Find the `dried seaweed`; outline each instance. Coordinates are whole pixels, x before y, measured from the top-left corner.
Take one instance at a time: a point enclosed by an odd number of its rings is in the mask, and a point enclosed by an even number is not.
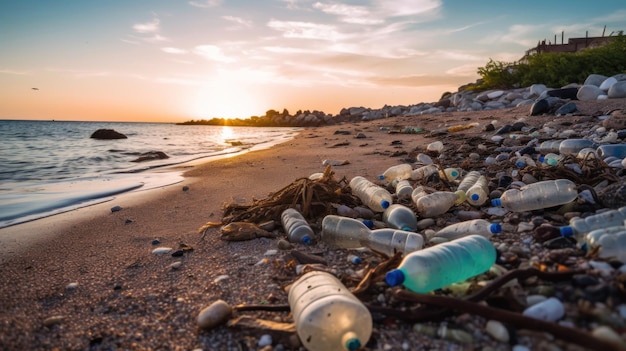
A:
[[[302,215],[310,221],[333,213],[333,203],[339,203],[354,206],[358,205],[358,199],[351,194],[348,187],[348,182],[345,177],[337,182],[333,177],[334,173],[328,164],[322,177],[316,180],[305,178],[299,178],[287,186],[275,192],[269,194],[267,198],[253,201],[252,205],[242,205],[235,203],[231,203],[225,206],[223,224],[234,222],[248,222],[257,223],[269,220],[279,221],[281,213],[288,208],[298,208]]]
[[[579,159],[571,155],[566,156],[559,161],[557,165],[551,166],[531,166],[519,171],[521,175],[528,173],[539,180],[550,179],[568,179],[580,185],[584,184],[594,186],[603,181],[607,180],[615,182],[621,180],[604,161],[598,158],[591,156],[593,154],[588,154],[585,158]],[[581,173],[578,173],[571,168],[566,166],[568,164],[576,164],[580,167]]]

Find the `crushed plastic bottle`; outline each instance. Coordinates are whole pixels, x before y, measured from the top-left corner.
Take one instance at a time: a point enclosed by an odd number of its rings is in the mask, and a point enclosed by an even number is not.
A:
[[[412,172],[410,179],[415,180],[420,180],[425,179],[429,177],[434,174],[438,173],[439,170],[438,170],[437,166],[430,164],[414,169]]]
[[[391,256],[398,252],[407,253],[422,249],[424,243],[424,239],[420,234],[412,232],[390,228],[384,228],[371,230],[364,224],[358,220],[332,215],[328,215],[323,218],[322,225],[321,240],[331,245],[341,248],[355,248],[364,247]]]
[[[492,223],[484,219],[475,219],[452,224],[447,226],[435,233],[434,237],[440,237],[449,240],[453,240],[470,235],[480,235],[486,238],[489,238],[495,234],[501,233],[502,229],[501,225],[498,223]]]
[[[395,286],[402,284],[408,289],[417,293],[427,293],[464,280],[485,272],[494,264],[497,256],[496,249],[489,240],[479,235],[472,235],[444,243],[411,253],[405,257],[397,268],[387,273],[385,279],[388,285]]]
[[[518,212],[529,211],[547,208],[568,203],[574,200],[578,196],[575,183],[567,179],[559,179],[557,180],[548,180],[530,184],[523,186],[519,189],[510,189],[506,191],[498,198],[492,200],[492,206],[497,207],[503,207],[509,211]]]
[[[310,351],[344,350],[351,351],[358,350],[366,344],[371,336],[373,323],[371,315],[367,307],[346,288],[341,281],[329,273],[318,271],[314,271],[304,274],[289,288],[288,299],[299,338],[305,348]]]
[[[610,210],[582,218],[576,217],[570,219],[568,226],[564,226],[559,229],[562,236],[574,236],[579,241],[584,241],[584,235],[594,230],[621,225],[622,225],[626,219],[626,206],[616,209]]]
[[[411,195],[413,191],[413,188],[408,180],[404,179],[396,182],[395,189],[396,189],[395,193],[399,200],[400,199],[410,199]]]
[[[301,243],[307,245],[311,244],[315,235],[314,232],[300,212],[292,208],[288,208],[282,212],[281,217],[282,225],[287,235],[288,241],[295,243]]]
[[[378,212],[381,212],[393,202],[392,195],[387,190],[371,182],[361,176],[357,176],[351,179],[350,184],[349,184],[353,194],[361,199],[361,201],[371,209]]]
[[[410,179],[412,172],[412,165],[405,163],[389,167],[383,174],[379,175],[379,180],[384,181],[390,182],[396,179]]]
[[[419,215],[426,218],[438,216],[446,212],[456,203],[458,196],[456,193],[443,191],[438,191],[430,194],[421,186],[417,186],[412,193],[412,199],[417,209]]]
[[[409,208],[403,205],[399,204],[393,204],[383,211],[382,219],[389,227],[406,231],[411,231],[413,232],[417,230],[417,218],[414,212]]]

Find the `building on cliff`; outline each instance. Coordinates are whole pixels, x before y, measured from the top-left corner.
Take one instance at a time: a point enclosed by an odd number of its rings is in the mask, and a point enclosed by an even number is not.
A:
[[[561,33],[561,43],[557,45],[557,34],[554,38],[554,42],[550,41],[546,42],[546,38],[542,41],[538,42],[537,46],[526,51],[524,57],[520,60],[521,62],[525,61],[527,57],[545,53],[576,53],[588,48],[599,47],[605,45],[615,38],[619,35],[623,35],[623,31],[613,32],[607,36],[604,35],[604,30],[601,37],[589,37],[587,32],[585,37],[575,38],[569,38],[566,44],[564,41],[564,32]]]

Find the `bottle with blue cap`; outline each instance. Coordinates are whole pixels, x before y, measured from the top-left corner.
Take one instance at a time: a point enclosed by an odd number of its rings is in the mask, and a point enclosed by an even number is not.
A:
[[[547,208],[565,204],[574,200],[578,195],[575,183],[567,179],[558,179],[556,180],[549,180],[528,184],[518,189],[510,189],[506,191],[498,198],[492,200],[492,206],[497,207],[503,207],[508,210],[514,212],[520,212],[529,211]]]
[[[340,280],[328,273],[320,271],[313,271],[303,275],[290,286],[288,294],[288,299],[299,339],[308,351],[321,351],[336,350],[355,351],[366,345],[371,336],[373,326],[373,322],[371,314],[365,305],[347,289]]]
[[[584,236],[593,230],[622,225],[626,219],[626,206],[617,209],[613,209],[606,211],[582,218],[576,217],[570,219],[568,226],[564,226],[559,229],[562,236],[574,236],[579,241],[585,241]]]
[[[406,163],[396,165],[388,168],[383,174],[379,175],[379,180],[384,181],[390,182],[396,179],[409,179],[411,176],[413,170],[411,165]]]
[[[312,242],[314,237],[314,232],[300,212],[293,208],[288,208],[281,213],[281,223],[287,235],[288,241],[295,243],[301,243],[309,246]]]
[[[470,204],[474,206],[480,206],[484,204],[488,200],[489,196],[489,191],[488,182],[486,177],[481,175],[476,181],[466,192],[466,201]]]
[[[476,234],[474,235],[480,235],[486,238],[491,238],[494,234],[498,234],[502,232],[502,226],[498,223],[492,223],[484,219],[475,219],[452,224],[445,227],[434,234],[434,237],[441,237],[451,241],[465,236]]]
[[[418,293],[426,293],[443,288],[451,284],[460,282],[489,270],[496,260],[497,254],[495,247],[487,238],[479,235],[472,235],[410,253],[404,257],[398,268],[388,272],[384,278],[389,286],[396,286],[401,284],[411,291]]]
[[[383,212],[388,207],[389,207],[393,200],[392,195],[385,189],[373,183],[361,176],[355,176],[349,183],[352,193],[356,196],[367,206],[374,211],[379,212]]]
[[[382,216],[383,222],[385,222],[389,227],[406,231],[413,231],[413,232],[417,230],[417,218],[414,212],[409,208],[403,205],[399,204],[393,204],[384,211]]]
[[[437,191],[430,194],[423,186],[417,186],[412,193],[412,199],[420,216],[426,218],[434,217],[442,214],[448,211],[456,202],[458,198],[457,193],[445,191]]]
[[[455,192],[458,197],[455,203],[460,204],[466,200],[466,193],[476,182],[481,176],[481,173],[477,171],[469,171],[463,178],[459,184]]]
[[[592,247],[600,246],[600,239],[606,235],[617,235],[623,232],[626,232],[626,227],[623,225],[619,225],[617,226],[613,226],[597,229],[591,231],[585,235],[582,244]]]

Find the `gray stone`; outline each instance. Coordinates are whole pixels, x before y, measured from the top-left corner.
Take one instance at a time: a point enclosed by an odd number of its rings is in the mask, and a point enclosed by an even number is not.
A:
[[[544,84],[534,84],[530,86],[530,93],[533,95],[538,96],[548,89]]]
[[[597,99],[600,94],[601,96],[604,92],[597,86],[593,85],[583,85],[578,91],[577,96],[578,100],[583,101],[592,101]]]
[[[618,80],[612,77],[609,77],[603,81],[599,87],[600,89],[604,91],[608,91],[612,85],[616,83],[617,81]]]
[[[607,76],[596,74],[592,74],[588,76],[583,85],[592,85],[598,87],[599,87],[602,82],[609,77],[605,77]]]
[[[568,102],[559,108],[555,113],[557,115],[564,115],[575,112],[577,111],[577,107],[575,103],[573,102]]]
[[[618,81],[625,81],[626,79],[626,73],[620,73],[622,74],[617,74],[613,76],[612,77],[616,79]]]
[[[608,97],[611,98],[622,98],[626,97],[626,81],[619,81],[612,85],[608,91]]]

